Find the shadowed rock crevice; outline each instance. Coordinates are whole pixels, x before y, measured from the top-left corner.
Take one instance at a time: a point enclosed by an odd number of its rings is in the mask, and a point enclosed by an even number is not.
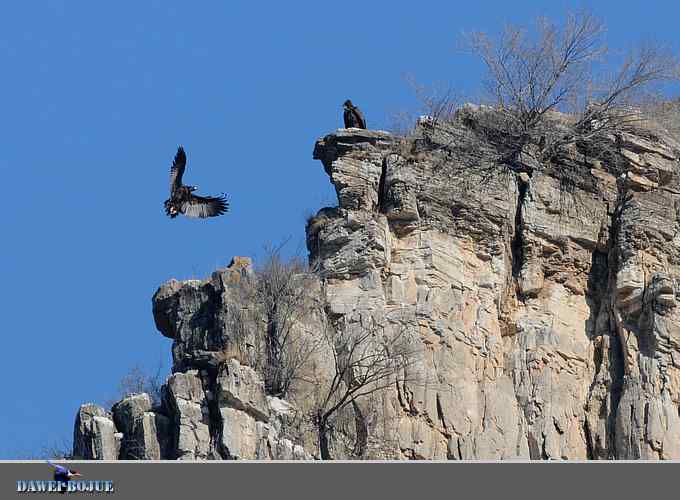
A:
[[[523,222],[522,213],[523,209],[530,187],[530,177],[524,173],[525,177],[519,179],[518,186],[518,190],[516,208],[514,219],[514,228],[511,246],[512,270],[512,274],[515,279],[519,278],[524,262],[525,257],[524,252]]]
[[[588,280],[587,296],[591,304],[591,314],[588,320],[589,329],[593,346],[593,377],[589,387],[587,402],[587,411],[584,421],[584,433],[586,437],[588,459],[608,460],[616,457],[615,444],[615,419],[619,404],[623,372],[621,351],[612,313],[611,294],[615,287],[616,271],[616,256],[614,251],[617,246],[619,215],[618,206],[601,228],[598,244],[592,255],[591,268]]]
[[[218,389],[217,379],[219,367],[212,367],[204,369],[201,373],[201,378],[202,384],[205,389],[207,398],[208,422],[208,426],[210,437],[210,447],[214,452],[216,459],[232,459],[228,450],[223,445],[223,437],[224,421],[221,414],[218,400],[216,396]]]
[[[378,187],[378,209],[384,213],[386,209],[385,204],[386,191],[385,184],[386,172],[388,167],[388,163],[387,158],[384,158],[382,162],[382,168],[379,180]]]

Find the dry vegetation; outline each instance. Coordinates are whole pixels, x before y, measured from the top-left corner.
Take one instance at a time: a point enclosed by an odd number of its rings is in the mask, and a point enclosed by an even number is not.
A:
[[[146,393],[150,396],[153,406],[161,404],[161,391],[163,383],[163,364],[159,361],[156,371],[148,372],[139,365],[133,366],[123,377],[118,384],[117,397],[106,402],[105,407],[110,408],[117,402],[131,395],[136,394]]]
[[[659,98],[665,85],[680,78],[680,65],[673,53],[659,44],[642,43],[620,58],[608,50],[604,40],[605,26],[587,11],[568,15],[562,24],[540,18],[532,28],[509,25],[498,37],[482,32],[474,32],[464,36],[464,45],[484,62],[487,70],[485,85],[487,100],[484,105],[459,107],[460,100],[451,89],[426,92],[425,88],[416,86],[416,92],[428,117],[419,128],[421,142],[415,141],[415,149],[467,155],[483,150],[485,156],[494,158],[489,167],[488,175],[497,175],[499,166],[511,171],[531,173],[543,165],[557,164],[576,150],[591,157],[613,155],[616,145],[613,136],[633,129],[653,117],[673,133],[678,133],[677,101],[664,102]],[[461,132],[466,127],[470,133]]]
[[[358,457],[364,455],[367,439],[366,423],[361,413],[358,403],[376,393],[394,385],[398,377],[403,378],[404,369],[412,362],[412,338],[405,330],[393,331],[373,322],[346,324],[339,319],[331,320],[317,279],[298,258],[283,259],[280,246],[268,248],[263,262],[249,279],[242,280],[237,287],[238,300],[227,312],[227,321],[232,347],[232,355],[264,374],[266,393],[278,397],[296,399],[295,387],[305,386],[314,396],[314,411],[306,417],[318,434],[320,453],[324,459],[332,458],[330,435],[338,436],[338,425],[349,409],[354,413],[353,454]],[[318,359],[331,359],[329,375],[317,366]]]
[[[403,381],[407,377],[408,369],[416,360],[416,350],[413,336],[407,327],[392,325],[388,326],[379,324],[372,318],[348,324],[345,317],[337,322],[327,322],[322,331],[324,339],[332,355],[331,371],[332,377],[329,382],[320,386],[316,394],[315,409],[312,419],[318,431],[320,451],[322,459],[331,459],[330,435],[345,409],[351,407],[354,414],[354,431],[355,439],[352,455],[359,458],[365,455],[368,439],[368,427],[366,418],[360,404],[364,400]]]
[[[227,312],[227,322],[233,353],[245,364],[250,365],[264,375],[266,391],[270,394],[282,398],[287,396],[292,384],[302,376],[302,368],[318,347],[314,336],[309,334],[306,325],[311,324],[318,303],[318,290],[315,294],[315,279],[300,258],[284,259],[281,254],[282,246],[270,247],[266,249],[264,260],[252,276],[241,281],[236,290],[239,300]]]

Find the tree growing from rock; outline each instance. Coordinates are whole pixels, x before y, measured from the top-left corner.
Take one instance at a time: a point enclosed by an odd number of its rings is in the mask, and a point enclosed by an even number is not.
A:
[[[356,440],[353,453],[355,457],[363,456],[367,446],[368,428],[359,403],[374,394],[394,386],[400,380],[408,377],[408,369],[415,361],[414,341],[407,328],[401,327],[388,327],[379,324],[372,318],[363,322],[349,323],[345,320],[336,320],[334,324],[328,323],[323,329],[323,337],[332,356],[331,379],[320,387],[315,413],[311,416],[318,431],[320,456],[323,460],[333,459],[330,443],[330,436],[333,430],[334,422],[343,409],[351,406],[355,415],[355,428]]]
[[[43,447],[38,457],[37,458],[51,460],[62,459],[69,460],[74,458],[71,444],[68,439],[62,438],[61,440],[53,442]]]
[[[150,397],[153,405],[157,405],[161,403],[161,391],[163,383],[162,373],[163,369],[163,365],[160,360],[158,366],[155,372],[149,373],[139,365],[133,366],[122,378],[118,384],[117,399],[108,401],[104,404],[110,408],[117,402],[128,396],[135,394],[147,393]]]
[[[296,379],[301,376],[301,369],[318,347],[314,336],[304,334],[306,320],[315,311],[317,298],[314,293],[315,279],[299,257],[285,259],[282,255],[283,245],[266,247],[262,264],[257,268],[253,276],[239,285],[240,303],[249,304],[248,308],[230,308],[228,320],[230,334],[242,359],[263,373],[267,393],[279,397],[285,397]]]
[[[562,24],[539,18],[533,30],[510,25],[497,38],[482,32],[470,33],[466,38],[468,47],[483,60],[487,69],[487,88],[494,111],[492,120],[487,123],[488,133],[497,137],[504,148],[502,159],[511,164],[529,143],[538,146],[539,160],[549,160],[563,147],[574,144],[597,152],[611,142],[607,136],[623,131],[643,118],[643,105],[656,95],[663,83],[678,79],[680,73],[678,61],[672,53],[658,44],[643,44],[630,51],[616,64],[604,42],[605,25],[586,11],[568,15]],[[569,113],[570,119],[556,121],[555,112]]]
[[[447,165],[446,152],[473,155],[475,151],[492,147],[495,161],[483,167],[484,175],[494,175],[499,165],[516,172],[532,173],[535,168],[558,160],[577,151],[592,158],[613,158],[617,150],[616,137],[658,114],[660,94],[664,85],[680,78],[680,64],[673,53],[658,43],[643,43],[624,54],[611,52],[605,44],[605,25],[588,11],[568,14],[561,24],[542,18],[532,27],[509,25],[497,36],[482,32],[473,32],[464,36],[464,46],[482,60],[487,70],[485,84],[489,105],[479,107],[472,117],[464,107],[453,113],[456,101],[451,91],[429,95],[423,87],[417,87],[417,94],[431,119],[420,126],[424,147],[444,153],[442,164]],[[570,187],[577,172],[563,172],[558,176],[564,189]],[[461,134],[460,127],[450,126],[452,121],[460,121],[470,129],[470,134]]]

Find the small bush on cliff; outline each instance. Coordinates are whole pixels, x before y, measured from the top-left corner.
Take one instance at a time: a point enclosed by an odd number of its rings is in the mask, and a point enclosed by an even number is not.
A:
[[[239,292],[242,296],[239,302],[249,306],[231,308],[227,311],[229,330],[235,355],[242,361],[264,374],[266,393],[283,398],[288,394],[292,383],[300,377],[302,368],[317,348],[317,343],[312,336],[304,334],[309,317],[315,312],[318,293],[314,292],[315,279],[300,258],[285,259],[282,255],[283,245],[266,247],[264,257],[251,278],[240,283]]]
[[[53,442],[48,445],[43,447],[38,457],[39,459],[52,460],[70,460],[74,458],[71,444],[69,440],[63,437],[60,441]]]
[[[481,32],[472,33],[466,37],[469,48],[483,60],[487,68],[487,89],[495,109],[504,116],[503,130],[509,157],[519,153],[528,144],[539,144],[543,158],[549,158],[561,148],[570,144],[584,143],[596,150],[602,147],[602,138],[608,134],[618,132],[642,120],[640,106],[653,97],[663,83],[676,79],[680,74],[678,62],[672,53],[657,44],[643,44],[630,51],[617,64],[613,63],[603,39],[605,26],[588,11],[568,15],[563,23],[557,24],[545,19],[539,19],[532,31],[520,26],[509,26],[496,38]],[[566,127],[554,127],[553,112],[569,113],[575,118],[565,123]]]
[[[503,165],[515,171],[532,172],[538,165],[554,162],[574,149],[592,158],[612,156],[617,150],[615,135],[632,129],[659,111],[658,96],[666,83],[680,79],[680,64],[673,53],[659,44],[649,43],[639,45],[622,56],[612,55],[604,42],[605,25],[589,13],[584,11],[567,15],[562,24],[540,18],[532,28],[509,25],[497,37],[480,31],[464,36],[464,45],[484,62],[487,70],[486,87],[489,106],[480,106],[474,114],[474,120],[466,120],[465,110],[451,111],[457,99],[451,99],[451,93],[434,93],[429,97],[420,90],[421,101],[433,120],[421,129],[425,142],[432,149],[445,150],[451,146],[472,151],[482,141],[496,149],[496,165]],[[448,125],[456,121],[468,126],[473,133],[463,138]]]
[[[107,401],[105,405],[110,408],[117,402],[133,394],[147,393],[150,396],[153,406],[161,404],[161,390],[163,383],[163,366],[160,360],[157,369],[151,374],[138,365],[133,366],[122,378],[118,384],[118,389],[116,399]]]
[[[281,257],[281,247],[268,247],[263,265],[257,270],[256,286],[255,291],[258,304],[260,304],[266,325],[264,344],[267,362],[265,368],[265,384],[269,393],[283,398],[299,371],[314,350],[310,339],[301,335],[295,330],[310,313],[315,299],[311,294],[311,289],[313,278],[300,258],[293,258],[287,261]]]

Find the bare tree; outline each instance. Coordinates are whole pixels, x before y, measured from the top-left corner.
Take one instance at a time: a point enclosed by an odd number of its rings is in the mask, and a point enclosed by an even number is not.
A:
[[[367,325],[357,323],[327,324],[323,329],[324,338],[332,355],[332,378],[320,390],[313,421],[318,431],[320,455],[323,460],[333,459],[329,440],[335,419],[345,408],[352,407],[355,417],[355,426],[356,440],[353,454],[359,458],[365,453],[368,435],[365,419],[359,404],[363,399],[395,385],[398,379],[407,377],[407,369],[414,361],[416,352],[413,346],[413,339],[406,327],[387,328],[370,319]]]
[[[440,82],[430,85],[425,85],[417,81],[413,75],[407,73],[403,78],[407,84],[413,91],[419,103],[419,116],[415,130],[413,126],[415,119],[414,113],[401,111],[392,115],[390,129],[397,135],[404,137],[412,136],[417,128],[426,142],[434,141],[434,134],[444,135],[445,142],[449,142],[453,139],[447,135],[448,128],[444,125],[454,119],[456,110],[460,105],[462,99],[452,86]]]
[[[229,310],[228,321],[231,339],[236,345],[241,357],[264,374],[266,392],[282,398],[289,392],[292,383],[302,376],[301,370],[318,347],[317,338],[306,331],[314,322],[312,318],[318,297],[314,292],[315,279],[300,258],[283,259],[282,252],[284,244],[266,247],[263,262],[256,270],[253,276],[239,284],[240,304],[249,304],[245,307],[234,307]]]
[[[405,75],[404,79],[413,90],[420,104],[421,110],[431,122],[436,123],[450,121],[460,103],[460,97],[456,91],[449,85],[439,82],[429,86],[418,82],[413,75]]]
[[[523,27],[507,26],[497,40],[482,32],[472,33],[468,38],[471,49],[481,57],[487,66],[489,75],[486,85],[500,112],[506,113],[519,133],[528,133],[550,110],[564,110],[564,106],[585,93],[592,70],[592,64],[605,53],[601,42],[604,26],[590,14],[583,13],[578,15],[569,15],[563,28],[559,27],[545,19],[538,19],[535,34],[529,34]]]
[[[571,144],[584,143],[586,147],[602,146],[603,138],[609,134],[619,132],[642,118],[638,106],[663,83],[677,78],[680,74],[677,60],[672,54],[657,45],[649,44],[641,46],[627,55],[616,70],[612,71],[603,37],[604,25],[587,11],[569,15],[561,26],[544,19],[539,19],[533,32],[519,26],[508,26],[497,39],[479,31],[466,37],[470,49],[482,58],[488,70],[487,88],[492,98],[495,112],[503,117],[498,122],[502,131],[502,144],[506,149],[503,161],[514,162],[527,144],[539,145],[541,159],[550,159],[559,149]],[[568,120],[555,120],[555,112],[566,112],[572,116]]]
[[[162,373],[163,369],[162,361],[160,361],[155,372],[149,373],[139,365],[134,365],[123,377],[118,384],[117,399],[107,401],[105,406],[111,407],[117,402],[133,394],[148,393],[151,399],[153,405],[157,405],[161,403],[161,390],[163,383]]]
[[[69,460],[74,458],[72,450],[73,448],[71,444],[67,438],[63,438],[57,442],[53,442],[43,447],[37,458],[46,459],[64,459]]]

